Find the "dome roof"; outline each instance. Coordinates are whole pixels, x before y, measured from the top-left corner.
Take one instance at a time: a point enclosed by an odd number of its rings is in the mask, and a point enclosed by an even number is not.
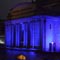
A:
[[[29,3],[24,3],[22,4],[17,4],[15,7],[11,8],[8,14],[8,18],[7,16],[8,19],[13,19],[23,17],[29,16],[34,14],[36,10],[36,4],[34,3],[35,4]]]

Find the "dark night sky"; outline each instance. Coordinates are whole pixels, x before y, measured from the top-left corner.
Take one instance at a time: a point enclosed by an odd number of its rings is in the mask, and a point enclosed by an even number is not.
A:
[[[8,13],[9,9],[16,5],[16,4],[24,2],[31,2],[31,0],[0,0],[0,19],[6,19],[6,17]]]

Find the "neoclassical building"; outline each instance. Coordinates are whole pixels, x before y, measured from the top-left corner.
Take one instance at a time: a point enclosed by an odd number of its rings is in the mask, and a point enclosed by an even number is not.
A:
[[[10,9],[10,10],[7,17],[8,18],[5,22],[5,33],[6,47],[19,48],[30,48],[39,50],[48,51],[49,51],[49,47],[50,49],[49,45],[51,42],[52,46],[54,42],[56,45],[56,47],[55,45],[57,52],[60,48],[60,15],[59,17],[55,16],[53,16],[43,15],[44,9],[40,7],[42,6],[40,6],[38,7],[35,3],[31,4],[33,3],[22,3],[24,4],[19,4]]]

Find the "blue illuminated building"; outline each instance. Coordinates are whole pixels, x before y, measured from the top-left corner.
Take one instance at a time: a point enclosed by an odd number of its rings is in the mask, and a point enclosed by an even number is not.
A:
[[[45,51],[49,51],[50,46],[48,45],[51,43],[53,47],[54,43],[57,45],[55,45],[56,51],[59,51],[60,49],[60,16],[58,17],[54,16],[40,15],[34,15],[32,16],[24,17],[20,18],[12,19],[5,22],[5,32],[6,36],[5,34],[6,43],[6,47],[13,47],[17,48],[15,47],[20,48],[29,48]]]

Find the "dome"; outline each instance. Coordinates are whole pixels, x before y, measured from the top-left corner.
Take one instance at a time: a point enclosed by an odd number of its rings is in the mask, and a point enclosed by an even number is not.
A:
[[[22,4],[18,4],[12,8],[10,10],[7,17],[9,19],[14,19],[24,17],[34,15],[34,14],[36,10],[36,4],[34,3],[20,3]]]

